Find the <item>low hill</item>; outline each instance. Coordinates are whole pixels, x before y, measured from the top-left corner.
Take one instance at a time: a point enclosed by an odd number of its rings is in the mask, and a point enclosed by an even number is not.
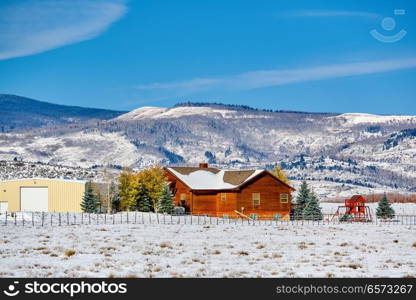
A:
[[[70,123],[81,122],[91,120],[105,120],[114,118],[124,113],[123,111],[117,111],[102,109],[80,107],[78,106],[70,106],[55,104],[14,95],[0,94],[0,132],[18,131],[31,129],[48,126],[55,126]]]

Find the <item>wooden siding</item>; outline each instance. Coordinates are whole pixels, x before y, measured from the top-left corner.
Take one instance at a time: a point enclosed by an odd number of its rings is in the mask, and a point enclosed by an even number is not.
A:
[[[290,212],[291,197],[289,188],[272,177],[272,175],[263,175],[257,180],[241,189],[241,193],[238,193],[238,210],[241,212],[244,206],[244,214],[248,215],[253,214],[257,214],[259,217],[264,216],[272,216],[275,214],[279,214],[287,218]],[[254,193],[260,193],[260,205],[254,207],[252,195]],[[288,194],[288,203],[280,203],[280,193],[284,193]]]
[[[0,201],[8,202],[8,211],[20,211],[20,191],[21,187],[48,187],[48,211],[53,212],[81,212],[81,208],[80,206],[85,189],[85,183],[72,181],[39,179],[30,179],[26,180],[6,181],[0,182]]]

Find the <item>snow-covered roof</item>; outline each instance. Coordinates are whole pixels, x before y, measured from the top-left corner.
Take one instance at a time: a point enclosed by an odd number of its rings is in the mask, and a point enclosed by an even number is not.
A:
[[[167,169],[175,176],[193,190],[212,190],[233,189],[248,181],[265,170],[232,171],[220,170],[208,168],[209,169],[199,168],[176,168],[172,167]]]
[[[68,179],[54,178],[40,178],[37,177],[33,178],[18,178],[14,179],[0,180],[0,183],[3,182],[23,181],[34,180],[38,180],[55,181],[60,181],[78,183],[86,183],[89,181],[83,180]]]

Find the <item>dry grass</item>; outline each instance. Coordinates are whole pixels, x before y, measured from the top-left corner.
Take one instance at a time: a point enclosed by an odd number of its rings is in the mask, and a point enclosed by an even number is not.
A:
[[[350,268],[355,270],[359,268],[362,268],[362,266],[358,264],[351,264],[347,265],[341,265],[338,267],[343,268]]]
[[[76,251],[72,250],[66,250],[65,249],[64,254],[66,257],[70,257],[76,254]]]
[[[300,244],[299,242],[298,248],[302,250],[308,248],[305,242],[301,242]]]
[[[33,249],[38,251],[47,250],[47,248],[45,247],[36,247],[38,248],[33,248]]]
[[[172,249],[172,247],[169,243],[163,242],[159,244],[160,249],[161,248],[165,248]]]

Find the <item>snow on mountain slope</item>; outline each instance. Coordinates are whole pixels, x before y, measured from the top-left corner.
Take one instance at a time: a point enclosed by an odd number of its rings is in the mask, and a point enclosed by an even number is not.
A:
[[[407,192],[416,192],[416,116],[382,116],[363,114],[337,114],[278,111],[263,111],[241,106],[214,105],[198,103],[167,108],[153,107],[143,107],[114,119],[81,126],[17,134],[0,134],[0,159],[11,160],[15,157],[29,161],[87,167],[109,163],[116,165],[141,168],[158,163],[162,165],[194,165],[203,161],[221,168],[240,169],[271,167],[275,164],[282,164],[292,178],[296,180],[306,179],[315,182],[322,182],[320,194],[335,195],[343,191],[392,189]]]
[[[48,163],[64,164],[70,166],[74,166],[89,167],[98,163],[107,163],[123,165],[130,165],[137,161],[139,154],[138,149],[119,133],[79,132],[59,136],[47,137],[34,136],[28,139],[26,136],[18,135],[14,136],[6,141],[0,139],[1,159],[10,160],[16,157],[23,158],[28,161],[40,161]]]
[[[167,108],[153,107],[142,107],[122,115],[116,118],[115,119],[115,120],[122,121],[129,121],[142,119],[147,118],[152,118],[166,112]]]
[[[330,118],[341,121],[345,123],[345,125],[352,126],[362,124],[398,124],[402,123],[415,124],[416,126],[416,116],[411,116],[391,115],[385,116],[387,115],[379,115],[360,113],[345,113],[340,115],[336,116]]]
[[[193,107],[181,106],[179,107],[168,108],[154,107],[142,107],[120,116],[113,120],[120,121],[131,121],[143,119],[160,119],[179,118],[189,116],[193,116],[197,115],[206,117],[221,118],[226,118],[224,119],[240,117],[242,118],[255,117],[259,118],[262,117],[268,117],[250,114],[239,115],[236,111],[224,109],[218,109],[211,107]]]

